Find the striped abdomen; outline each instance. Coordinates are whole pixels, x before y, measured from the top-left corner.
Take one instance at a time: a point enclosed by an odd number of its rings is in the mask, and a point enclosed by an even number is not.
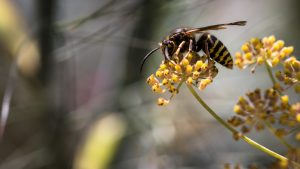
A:
[[[229,52],[222,42],[219,40],[214,36],[210,34],[206,34],[205,36],[207,36],[208,50],[209,50],[210,58],[211,58],[222,65],[230,69],[234,68],[233,67],[233,61],[231,56]]]

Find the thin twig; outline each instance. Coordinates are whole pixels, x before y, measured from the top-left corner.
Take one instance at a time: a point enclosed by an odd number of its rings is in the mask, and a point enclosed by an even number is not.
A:
[[[4,95],[2,103],[1,113],[0,126],[0,140],[1,140],[4,134],[5,129],[7,121],[9,115],[11,100],[15,88],[15,84],[17,76],[17,67],[15,63],[12,63],[10,69],[8,80],[6,86]]]

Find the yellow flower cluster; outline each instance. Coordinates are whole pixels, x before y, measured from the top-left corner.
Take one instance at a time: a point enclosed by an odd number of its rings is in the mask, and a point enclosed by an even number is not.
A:
[[[275,134],[281,137],[287,134],[286,127],[294,127],[298,124],[297,119],[297,112],[300,107],[299,103],[291,106],[289,103],[289,99],[287,95],[282,96],[275,90],[272,88],[265,91],[263,96],[261,93],[260,89],[256,89],[255,91],[247,93],[247,99],[241,96],[238,102],[234,107],[234,111],[237,115],[228,120],[228,123],[235,127],[241,127],[241,133],[248,133],[253,127],[258,131],[264,129],[268,125],[275,124],[279,124],[283,127],[276,129]]]
[[[253,72],[256,66],[256,65],[260,65],[266,62],[272,67],[276,66],[280,61],[291,55],[294,50],[293,46],[285,47],[284,41],[280,40],[276,40],[275,36],[271,35],[273,36],[265,37],[263,39],[253,38],[249,41],[242,45],[241,50],[243,52],[237,52],[235,55],[236,59],[235,61],[235,65],[241,69],[243,69],[251,65],[255,65],[254,66],[252,70]]]
[[[295,88],[296,93],[300,93],[300,61],[298,60],[294,57],[289,57],[291,58],[286,59],[283,64],[284,69],[283,72],[279,71],[276,72],[275,75],[278,80],[284,83],[284,84],[289,86],[289,87],[294,85],[294,90]]]
[[[168,104],[171,98],[179,92],[178,90],[182,82],[184,82],[189,85],[195,85],[201,90],[205,89],[207,85],[209,85],[217,74],[218,70],[215,65],[214,61],[210,60],[205,56],[201,56],[195,52],[192,51],[185,54],[181,54],[177,57],[173,57],[171,61],[164,60],[160,65],[155,74],[152,74],[148,77],[147,82],[151,87],[153,92],[161,94],[167,91],[172,94],[171,95],[170,99],[166,99],[161,97],[157,100],[157,104],[161,106]]]

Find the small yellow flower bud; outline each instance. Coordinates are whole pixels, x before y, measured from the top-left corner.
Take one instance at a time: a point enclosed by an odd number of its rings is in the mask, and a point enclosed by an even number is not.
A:
[[[180,81],[179,77],[177,76],[179,75],[173,74],[172,74],[171,78],[174,83],[176,83]]]
[[[279,161],[279,164],[280,168],[286,168],[288,165],[289,164],[288,159],[283,159]]]
[[[280,40],[276,41],[273,45],[272,49],[273,51],[277,51],[281,49],[282,49],[282,48],[284,45],[284,41]]]
[[[186,74],[190,74],[192,72],[193,68],[191,65],[187,65],[186,68]]]
[[[243,62],[239,59],[238,58],[235,62],[235,64],[239,69],[243,69],[244,67],[244,66]]]
[[[170,93],[175,94],[179,93],[178,92],[178,90],[172,85],[168,87],[170,88],[168,89]]]
[[[240,106],[239,105],[235,105],[233,111],[238,114],[240,114],[242,110]]]
[[[147,79],[147,83],[151,86],[152,86],[157,83],[159,83],[159,82],[155,77],[153,73],[152,75],[150,75]]]
[[[243,56],[248,60],[250,61],[252,58],[252,53],[250,52],[247,53]]]
[[[264,60],[263,57],[259,56],[258,58],[257,56],[257,62],[259,65],[263,64]]]
[[[159,84],[154,84],[152,87],[152,91],[156,93],[163,93],[166,91],[162,89]]]
[[[181,65],[183,65],[185,68],[188,64],[189,66],[189,62],[188,59],[184,58],[183,60],[182,58]]]
[[[199,60],[198,60],[195,65],[195,70],[197,71],[202,67],[203,63],[203,61]]]
[[[294,50],[294,47],[292,46],[288,46],[290,47],[284,47],[281,51],[281,53],[282,51],[285,56],[289,56]]]
[[[183,72],[182,71],[181,66],[177,64],[176,63],[175,70],[179,73]]]
[[[207,63],[203,63],[201,67],[201,70],[204,70],[208,68],[208,64]]]
[[[163,98],[158,98],[157,103],[159,106],[164,106],[168,104],[169,102],[170,101]]]
[[[164,75],[164,76],[168,76],[170,73],[171,72],[167,69],[163,71]]]
[[[269,44],[268,38],[266,37],[265,36],[262,40],[263,44],[265,45]]]
[[[204,90],[205,89],[207,85],[208,85],[213,81],[210,79],[205,79],[201,80],[201,81],[198,87],[199,89],[200,90]]]
[[[289,98],[287,95],[283,95],[285,96],[281,96],[281,102],[284,104],[288,104]]]
[[[273,58],[272,62],[270,63],[272,63],[272,67],[276,66],[279,62],[280,61],[278,57],[274,57],[276,58]]]
[[[194,71],[193,74],[193,79],[195,80],[199,78],[200,74],[200,72],[196,71]]]
[[[272,35],[268,37],[268,42],[271,44],[273,44],[276,40],[275,36],[273,35]]]
[[[258,38],[251,38],[250,42],[254,45],[252,46],[256,46],[260,41],[260,39]]]
[[[163,75],[163,71],[158,70],[157,72],[156,70],[156,75],[158,78],[162,78],[164,74]]]
[[[269,57],[270,59],[273,53],[271,50],[267,49],[265,53],[266,54],[265,57],[269,59]]]
[[[190,52],[186,55],[186,59],[189,61],[191,61],[193,57],[193,53],[191,52]]]
[[[166,78],[162,80],[162,85],[167,86],[171,85],[169,79],[166,79]]]
[[[275,77],[280,81],[283,81],[284,79],[284,78],[281,72],[280,71],[276,71],[275,73]]]
[[[167,65],[163,63],[161,65],[160,63],[160,68],[158,69],[163,70],[167,68]]]
[[[299,123],[300,121],[300,114],[297,114],[296,117],[296,119]]]
[[[246,43],[242,45],[241,49],[244,53],[248,53],[250,51],[249,46],[249,45],[250,44]]]
[[[193,78],[192,77],[188,77],[186,81],[186,83],[192,85],[193,83]]]
[[[242,58],[242,53],[240,52],[236,52],[235,55],[236,59],[238,59]]]

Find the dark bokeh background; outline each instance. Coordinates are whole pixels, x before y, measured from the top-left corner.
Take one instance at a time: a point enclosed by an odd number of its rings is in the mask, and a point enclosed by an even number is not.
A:
[[[143,57],[161,41],[172,29],[183,26],[194,27],[244,20],[248,22],[245,27],[231,27],[225,30],[212,31],[227,47],[232,54],[239,50],[241,45],[252,37],[262,37],[272,35],[295,47],[295,55],[300,56],[300,45],[299,2],[295,0],[245,0],[241,1],[231,0],[104,0],[64,0],[56,1],[12,0],[19,14],[29,36],[36,39],[41,53],[41,70],[35,78],[28,78],[19,74],[15,79],[10,112],[5,132],[0,143],[0,169],[43,168],[62,168],[93,169],[93,167],[82,167],[85,159],[89,165],[99,168],[132,169],[194,169],[198,168],[211,169],[222,168],[223,163],[238,163],[247,165],[253,162],[264,166],[275,160],[241,141],[237,142],[233,141],[231,134],[223,128],[201,107],[184,87],[168,106],[159,108],[156,104],[156,95],[152,93],[145,80],[155,70],[163,58],[160,52],[155,53],[146,64],[142,73],[139,72],[139,65]],[[209,105],[226,120],[233,115],[232,108],[240,95],[257,88],[265,89],[271,86],[271,82],[264,68],[258,68],[255,74],[251,74],[249,69],[244,71],[227,69],[219,66],[219,73],[213,84],[199,93]],[[1,75],[0,94],[4,96],[10,76],[10,67],[14,62],[3,49],[0,53],[0,71]],[[284,155],[286,151],[267,131],[262,133],[250,135],[250,137]],[[100,140],[93,142],[86,154],[84,150],[95,128]],[[84,156],[91,153],[94,160],[96,166]],[[293,95],[290,101],[295,102],[300,99]],[[96,152],[106,150],[101,156]],[[98,165],[97,160],[105,163]]]

